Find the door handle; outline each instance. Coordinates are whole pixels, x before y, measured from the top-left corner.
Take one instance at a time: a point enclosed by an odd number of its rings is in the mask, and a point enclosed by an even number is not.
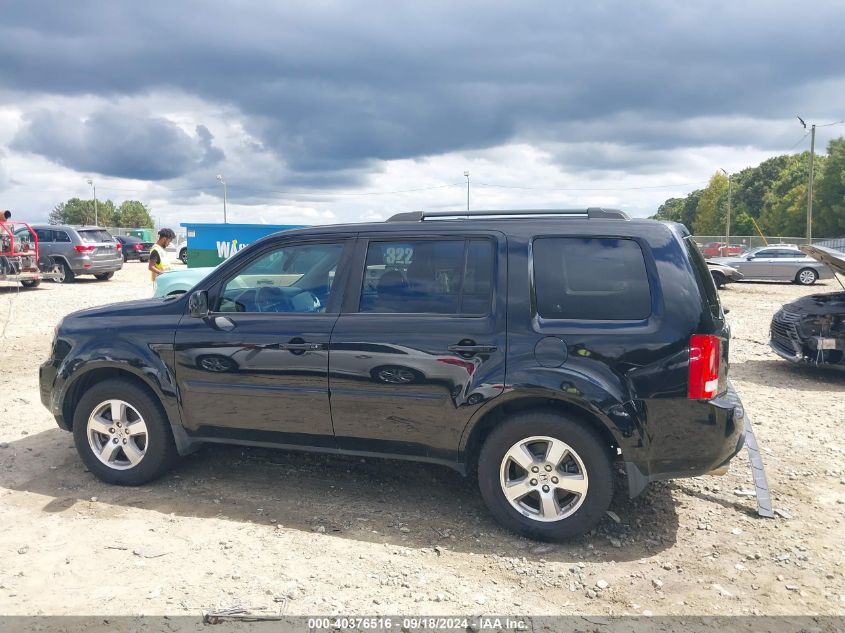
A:
[[[283,343],[278,346],[280,350],[297,351],[317,351],[325,349],[325,344],[319,343]]]
[[[491,353],[497,351],[497,346],[487,345],[464,345],[458,344],[448,346],[448,351],[460,354],[468,354],[468,355],[484,353]]]

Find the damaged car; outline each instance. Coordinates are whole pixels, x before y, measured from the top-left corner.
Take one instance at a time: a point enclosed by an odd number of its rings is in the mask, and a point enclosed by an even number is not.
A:
[[[803,252],[829,267],[844,291],[809,295],[785,305],[772,317],[770,332],[770,346],[777,354],[794,363],[845,369],[845,253],[821,246],[805,245],[799,247]]]

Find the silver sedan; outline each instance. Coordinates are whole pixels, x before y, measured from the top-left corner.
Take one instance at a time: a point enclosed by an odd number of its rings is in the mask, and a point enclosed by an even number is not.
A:
[[[789,245],[774,245],[750,250],[738,256],[718,258],[711,258],[709,261],[730,266],[738,270],[745,280],[759,280],[788,281],[804,285],[812,285],[819,279],[833,279],[833,274],[827,266],[804,253],[795,246]]]

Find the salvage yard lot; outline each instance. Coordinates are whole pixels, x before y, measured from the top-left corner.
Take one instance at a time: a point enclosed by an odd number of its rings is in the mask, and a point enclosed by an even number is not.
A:
[[[131,262],[108,283],[83,278],[73,285],[44,284],[33,290],[0,289],[0,593],[0,614],[199,614],[204,610],[235,605],[290,614],[481,614],[845,614],[845,374],[792,366],[767,349],[769,318],[783,303],[813,292],[837,290],[835,281],[806,288],[785,284],[733,284],[721,293],[733,328],[731,376],[754,423],[776,506],[789,518],[757,519],[754,500],[734,492],[753,488],[743,450],[726,477],[705,477],[655,484],[633,502],[618,492],[609,515],[594,533],[566,544],[544,544],[522,539],[498,527],[486,511],[473,482],[443,467],[405,462],[314,455],[228,446],[206,446],[158,482],[136,488],[111,487],[94,479],[76,455],[70,434],[60,431],[38,397],[37,367],[47,355],[54,327],[63,314],[85,307],[150,296],[152,291],[145,265]]]

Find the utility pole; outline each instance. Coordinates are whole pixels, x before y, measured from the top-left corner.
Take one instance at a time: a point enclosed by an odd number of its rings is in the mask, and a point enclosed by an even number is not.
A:
[[[471,211],[470,210],[470,172],[465,170],[464,175],[467,180],[467,212]]]
[[[726,234],[725,241],[726,249],[725,256],[728,256],[730,245],[730,232],[731,214],[732,192],[732,175],[725,170],[720,168],[721,171],[728,177],[729,183],[729,189],[727,213],[726,224]]]
[[[92,186],[93,192],[94,203],[95,219],[94,225],[99,227],[98,220],[98,212],[96,192],[96,188],[93,179],[88,179],[87,182]]]
[[[809,174],[808,195],[807,224],[807,241],[808,245],[812,243],[812,221],[813,199],[814,167],[814,150],[816,125],[812,123],[811,130],[811,149]]]
[[[217,179],[223,186],[224,198],[223,202],[224,220],[224,224],[227,223],[227,185],[224,178],[223,174],[218,174]]]
[[[812,244],[812,216],[813,194],[814,168],[814,149],[816,124],[811,124],[811,150],[809,171],[808,186],[807,222],[807,243]],[[805,129],[808,127],[805,122],[800,116],[796,116]]]

